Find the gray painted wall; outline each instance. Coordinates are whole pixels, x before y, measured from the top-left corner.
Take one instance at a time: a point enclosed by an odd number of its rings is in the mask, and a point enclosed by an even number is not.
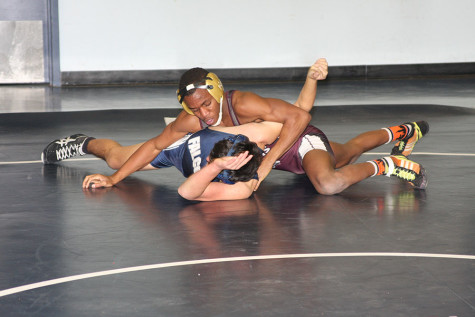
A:
[[[50,36],[49,9],[55,0],[1,0],[0,6],[0,83],[40,83],[49,82],[52,73],[50,59],[51,53]]]
[[[326,57],[332,66],[426,64],[431,63],[460,63],[475,62],[475,42],[473,38],[475,27],[475,0],[331,0],[144,0],[140,1],[118,0],[59,0],[59,12],[61,55],[61,68],[62,72],[95,71],[136,71],[185,69],[199,65],[206,68],[221,69],[241,69],[293,67],[307,67],[318,57]]]

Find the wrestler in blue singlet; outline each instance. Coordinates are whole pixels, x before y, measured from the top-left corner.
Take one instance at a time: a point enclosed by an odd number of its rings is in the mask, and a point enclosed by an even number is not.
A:
[[[215,144],[217,142],[230,137],[234,137],[236,135],[213,130],[206,128],[195,133],[187,135],[167,148],[161,151],[160,153],[150,164],[157,168],[162,168],[174,166],[186,177],[188,177],[202,168],[207,165],[207,158]]]
[[[204,122],[200,120],[202,130],[199,131],[193,134],[189,134],[162,151],[150,164],[157,168],[162,168],[175,166],[185,177],[189,177],[192,174],[206,165],[207,165],[207,158],[215,144],[217,142],[230,137],[234,137],[236,135],[208,129],[208,125]],[[232,96],[234,91],[225,92],[225,97],[228,102],[228,109],[234,125],[240,125],[232,107]],[[206,140],[202,142],[201,140]]]
[[[202,168],[207,165],[207,159],[216,142],[229,138],[235,138],[236,135],[213,130],[206,128],[193,134],[189,134],[162,151],[150,164],[157,168],[162,168],[174,166],[186,177],[188,177]]]

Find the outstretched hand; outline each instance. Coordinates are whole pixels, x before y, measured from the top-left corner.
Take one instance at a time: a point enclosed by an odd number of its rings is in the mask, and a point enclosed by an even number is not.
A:
[[[328,63],[326,59],[324,58],[320,58],[311,66],[308,72],[308,77],[315,80],[325,80],[328,74]]]
[[[92,174],[94,175],[90,175],[86,176],[83,182],[83,188],[96,188],[107,187],[111,187],[114,185],[111,178],[108,176],[103,175],[99,174]]]

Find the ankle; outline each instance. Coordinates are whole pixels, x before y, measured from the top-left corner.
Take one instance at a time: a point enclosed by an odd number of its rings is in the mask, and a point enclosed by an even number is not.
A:
[[[91,154],[93,153],[89,150],[89,146],[90,142],[95,140],[95,138],[93,137],[88,137],[84,142],[82,145],[82,152],[86,154]]]
[[[391,175],[394,168],[394,163],[391,157],[387,157],[379,159],[378,159],[371,161],[367,161],[372,164],[374,168],[374,173],[371,177],[379,175],[384,175],[389,176]]]

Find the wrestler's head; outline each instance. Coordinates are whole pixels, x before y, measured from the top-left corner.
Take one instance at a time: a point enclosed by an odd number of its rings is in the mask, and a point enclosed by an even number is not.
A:
[[[224,93],[222,83],[216,75],[202,68],[194,68],[185,72],[182,76],[179,83],[179,87],[177,91],[177,96],[178,100],[186,112],[196,116],[210,126],[220,124],[222,117],[222,100]]]
[[[245,182],[250,180],[256,178],[258,169],[262,160],[262,150],[258,147],[256,143],[252,142],[246,137],[242,135],[237,135],[237,136],[219,141],[215,144],[209,156],[210,162],[217,158],[228,156],[236,156],[248,150],[249,155],[253,155],[252,159],[238,170],[224,170],[218,175],[218,179],[226,183],[232,184],[236,182]]]

